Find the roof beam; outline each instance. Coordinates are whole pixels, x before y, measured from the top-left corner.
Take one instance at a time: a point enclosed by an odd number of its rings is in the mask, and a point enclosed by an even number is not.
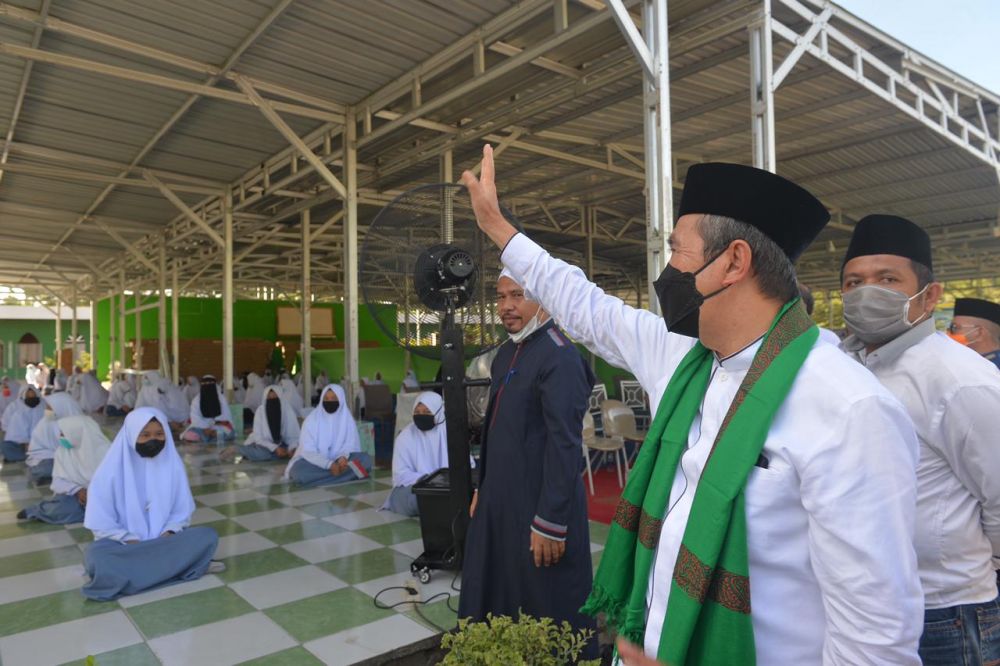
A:
[[[220,247],[225,247],[225,241],[202,217],[198,215],[185,203],[166,185],[149,170],[143,169],[143,177],[159,190],[163,196],[182,212],[185,216],[197,225]]]
[[[0,182],[2,182],[4,174],[4,166],[8,161],[11,145],[16,127],[19,119],[33,67],[33,61],[29,60],[24,63],[20,81],[8,127],[4,140],[2,151],[0,155]],[[36,25],[33,32],[31,43],[31,48],[39,48],[43,30],[40,25]],[[48,14],[50,6],[50,0],[42,0],[42,4],[38,15],[44,19]]]

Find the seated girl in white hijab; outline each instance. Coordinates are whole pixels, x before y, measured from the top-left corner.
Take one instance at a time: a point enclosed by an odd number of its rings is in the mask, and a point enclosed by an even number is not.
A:
[[[168,418],[169,422],[178,426],[186,422],[189,416],[190,402],[185,399],[183,391],[169,380],[161,376],[158,371],[148,371],[143,374],[141,387],[134,407],[151,407],[161,410]]]
[[[4,462],[20,462],[28,457],[28,444],[31,440],[31,433],[46,415],[38,389],[25,385],[18,391],[17,398],[7,406],[0,418],[0,427],[3,431],[3,440],[0,444]]]
[[[448,465],[447,435],[442,397],[435,392],[424,392],[419,395],[413,410],[413,422],[401,431],[395,441],[393,455],[393,490],[382,508],[407,516],[418,516],[417,498],[411,489],[423,477]]]
[[[28,446],[26,462],[30,479],[39,486],[50,482],[53,474],[54,458],[56,450],[59,445],[59,427],[57,421],[63,418],[83,414],[82,409],[68,393],[56,393],[44,398],[47,408],[53,412],[46,415],[35,427],[32,431]]]
[[[133,385],[124,373],[120,373],[118,377],[111,387],[105,411],[106,415],[112,417],[123,417],[135,407],[136,397]]]
[[[74,391],[72,394],[85,413],[96,413],[102,411],[107,403],[108,395],[108,391],[102,387],[95,375],[88,372],[81,372],[77,377]]]
[[[99,425],[89,416],[79,415],[57,420],[60,432],[59,447],[55,454],[51,486],[53,497],[21,510],[17,515],[17,519],[30,519],[52,524],[68,524],[83,522],[89,486],[94,474],[112,444],[104,435]]]
[[[7,406],[17,400],[21,385],[20,382],[5,375],[6,376],[0,377],[0,415],[6,410]]]
[[[288,378],[283,378],[280,382],[280,386],[284,392],[284,397],[289,403],[296,414],[300,417],[304,417],[304,403],[301,391],[292,379]]]
[[[292,406],[284,396],[282,389],[276,385],[270,385],[265,391],[265,398],[262,405],[257,408],[253,421],[253,430],[244,443],[238,447],[239,452],[249,461],[260,462],[290,458],[299,444],[300,430],[297,418]]]
[[[187,382],[183,390],[186,399],[189,404],[200,394],[200,383],[198,377],[192,375],[187,377]]]
[[[218,543],[217,531],[209,527],[189,527],[195,506],[182,460],[176,450],[166,415],[153,408],[138,408],[127,416],[122,427],[96,472],[89,487],[84,525],[93,532],[95,540],[85,552],[85,569],[91,580],[83,588],[83,595],[94,600],[110,600],[170,584],[198,579],[206,573],[225,570],[222,562],[211,562]]]
[[[27,456],[27,450],[34,428],[43,420],[45,413],[38,390],[27,385],[21,388],[15,400],[10,403],[3,412],[0,422],[0,428],[4,431],[1,446],[4,462],[20,462],[25,460]]]
[[[369,477],[372,465],[371,457],[362,451],[356,424],[346,404],[344,391],[339,385],[329,384],[321,394],[320,406],[313,410],[303,423],[299,445],[293,458],[286,469],[285,476],[298,485],[310,487],[342,483]]]
[[[228,403],[223,396],[213,375],[206,375],[202,377],[199,395],[190,403],[190,426],[182,433],[181,437],[184,441],[198,443],[205,443],[217,441],[232,441],[235,437],[232,415]]]

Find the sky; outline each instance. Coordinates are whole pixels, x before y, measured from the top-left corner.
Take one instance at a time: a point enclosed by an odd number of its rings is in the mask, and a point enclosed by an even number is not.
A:
[[[1000,54],[996,48],[1000,35],[1000,0],[835,0],[838,5],[960,75],[995,93],[1000,95]]]

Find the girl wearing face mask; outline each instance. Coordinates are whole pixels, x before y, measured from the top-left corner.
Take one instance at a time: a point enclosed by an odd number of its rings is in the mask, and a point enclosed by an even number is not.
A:
[[[371,457],[362,451],[356,424],[347,406],[344,391],[339,385],[330,384],[321,393],[320,405],[309,414],[302,426],[300,444],[284,475],[298,485],[308,487],[343,483],[369,477],[372,465]]]
[[[247,460],[261,462],[290,458],[299,444],[300,434],[299,424],[291,404],[285,399],[281,387],[272,384],[265,390],[263,403],[257,408],[253,421],[253,431],[243,445],[238,446],[238,450]]]
[[[96,472],[89,487],[84,525],[93,532],[95,540],[85,554],[85,569],[91,580],[83,586],[83,594],[90,599],[104,601],[138,593],[167,584],[195,580],[207,573],[221,572],[225,568],[222,563],[212,561],[218,542],[217,531],[208,527],[189,527],[195,507],[184,465],[176,450],[166,415],[155,408],[139,408],[130,413]]]
[[[57,393],[43,398],[47,409],[45,416],[32,430],[27,452],[26,462],[30,479],[37,485],[49,484],[52,478],[55,454],[59,444],[60,431],[57,420],[84,413],[76,401],[67,393]]]
[[[16,400],[10,403],[4,411],[0,423],[0,428],[4,433],[2,444],[0,444],[5,462],[18,462],[26,460],[28,444],[33,430],[42,420],[45,414],[37,389],[25,386],[19,392]]]
[[[382,508],[407,516],[418,516],[417,498],[412,491],[413,486],[422,478],[448,465],[447,433],[442,397],[432,391],[419,394],[413,410],[413,422],[401,431],[395,441],[393,455],[393,489]]]
[[[17,514],[17,518],[23,520],[28,519],[53,524],[69,524],[83,522],[88,493],[87,489],[98,467],[111,445],[98,424],[90,416],[78,415],[58,420],[57,424],[60,431],[59,446],[55,454],[51,486],[53,497],[24,509]]]
[[[199,395],[190,402],[190,426],[182,433],[181,438],[185,441],[197,443],[206,443],[216,440],[219,434],[224,441],[232,441],[235,437],[230,408],[213,375],[204,375],[201,380]]]

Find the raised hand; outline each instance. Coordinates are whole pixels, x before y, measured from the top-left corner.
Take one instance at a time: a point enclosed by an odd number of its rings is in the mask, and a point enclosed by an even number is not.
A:
[[[488,144],[484,146],[480,175],[478,179],[471,171],[465,171],[462,175],[462,182],[469,192],[471,203],[476,216],[478,225],[483,232],[501,248],[505,247],[510,239],[518,232],[506,219],[500,211],[495,180],[495,172],[492,147]]]

